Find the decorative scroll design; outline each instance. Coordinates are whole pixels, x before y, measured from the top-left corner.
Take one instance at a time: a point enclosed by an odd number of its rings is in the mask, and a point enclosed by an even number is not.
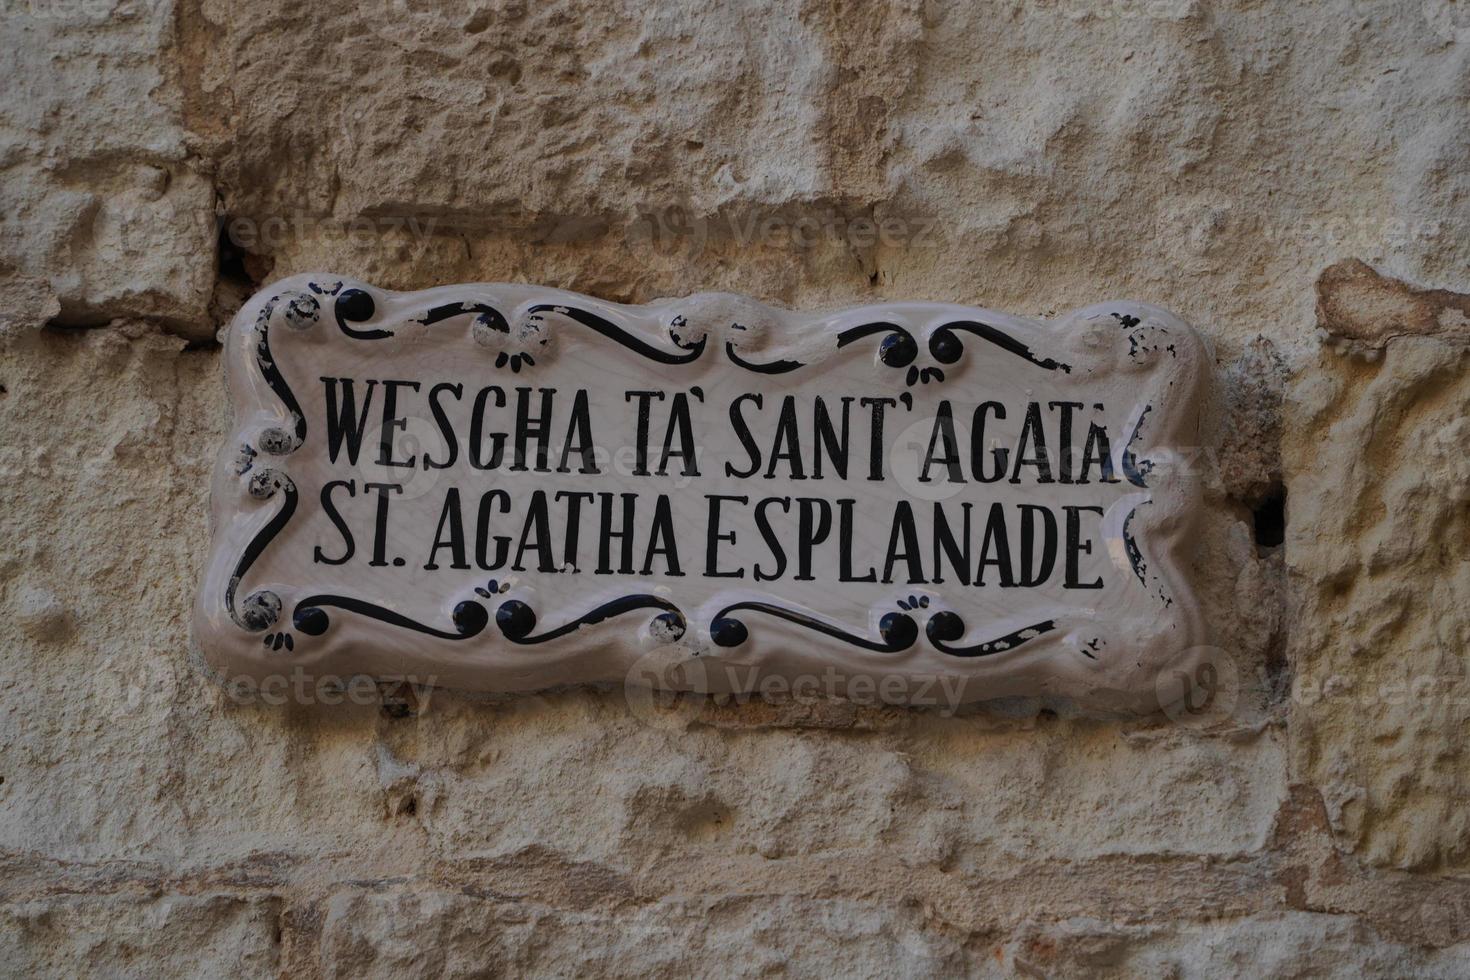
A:
[[[279,491],[284,497],[283,505],[264,527],[247,544],[228,581],[225,592],[225,607],[233,621],[241,628],[249,632],[261,632],[273,625],[280,618],[281,600],[275,593],[265,590],[250,593],[237,609],[235,598],[240,582],[267,547],[292,518],[297,507],[298,492],[294,482],[285,474],[275,469],[262,469],[249,479],[248,493],[258,499],[269,499]]]
[[[602,315],[586,309],[556,302],[531,305],[524,314],[531,321],[550,313],[563,316],[653,362],[673,366],[698,362],[707,347],[708,335],[686,343],[671,327],[669,336],[679,353],[660,349]],[[1026,344],[1001,328],[984,322],[960,320],[943,323],[931,334],[928,344],[932,356],[939,364],[954,364],[963,354],[963,345],[955,331],[968,332],[1044,370],[1072,371],[1071,365],[1036,353]],[[836,335],[835,350],[875,334],[885,334],[878,347],[878,360],[892,369],[907,369],[906,384],[945,380],[941,367],[916,367],[919,345],[912,333],[900,324],[880,320],[845,328]],[[348,324],[369,321],[377,308],[367,291],[351,287],[338,293],[333,312],[342,333],[355,339],[372,340],[393,337],[394,331],[386,329],[357,329]],[[463,301],[434,306],[413,321],[428,326],[460,315],[476,315],[476,326],[507,335],[511,330],[505,316],[496,308],[483,302]],[[725,357],[736,366],[752,373],[772,375],[786,374],[810,366],[813,362],[784,358],[762,363],[741,354],[734,340],[725,341]],[[518,370],[521,362],[536,363],[526,354],[512,365]],[[676,325],[685,323],[684,317],[674,317]],[[508,358],[497,359],[497,366],[504,366]]]
[[[1153,404],[1145,404],[1125,446],[1121,462],[1121,468],[1126,479],[1133,485],[1144,489],[1148,488],[1147,478],[1153,467],[1153,462],[1147,459],[1139,460],[1136,455],[1133,446],[1142,432],[1145,423],[1153,410]]]
[[[1045,620],[1011,632],[991,640],[962,646],[951,645],[965,634],[966,627],[961,617],[952,611],[938,611],[926,623],[926,634],[935,648],[944,653],[960,658],[974,658],[995,655],[1013,650],[1028,641],[1058,629],[1055,620]]]
[[[1144,367],[1154,358],[1165,354],[1178,359],[1177,345],[1170,341],[1167,327],[1142,323],[1138,317],[1113,312],[1113,317],[1128,334],[1130,360]],[[1133,533],[1132,527],[1139,508],[1155,503],[1152,498],[1136,505],[1124,518],[1121,531],[1126,556],[1137,581],[1147,589],[1151,588],[1149,578],[1154,578],[1152,588],[1159,601],[1167,608],[1173,604],[1173,598],[1157,575],[1149,576],[1149,565]],[[1148,478],[1155,466],[1152,460],[1137,457],[1134,447],[1154,409],[1153,403],[1147,403],[1143,407],[1123,450],[1120,467],[1129,484],[1149,490]],[[1153,334],[1152,343],[1146,338]]]
[[[304,443],[307,432],[307,423],[302,408],[278,367],[270,347],[270,325],[278,304],[282,297],[278,295],[271,298],[262,309],[256,322],[255,361],[263,379],[289,414],[291,421],[291,432],[274,426],[265,430],[258,437],[259,450],[274,455],[287,455]],[[301,300],[292,298],[293,305]],[[304,298],[315,302],[309,296]]]
[[[293,625],[303,633],[314,636],[322,635],[331,624],[326,608],[336,608],[351,612],[394,626],[446,640],[460,640],[475,637],[483,631],[489,620],[489,614],[482,604],[474,600],[463,600],[455,606],[452,615],[454,631],[438,629],[371,602],[357,598],[328,594],[307,596],[298,602],[293,612]]]
[[[255,321],[254,360],[262,378],[290,417],[289,429],[267,427],[257,439],[261,452],[286,456],[306,442],[307,422],[301,406],[275,361],[269,339],[277,314],[288,327],[305,330],[320,320],[321,297],[334,297],[333,315],[342,334],[356,340],[378,340],[394,337],[393,329],[352,327],[372,319],[378,308],[367,290],[311,282],[307,292],[286,292],[270,297]],[[237,604],[238,584],[296,513],[299,492],[288,474],[266,467],[249,476],[247,493],[262,501],[281,493],[284,504],[246,545],[228,581],[224,598],[229,617],[243,630],[261,634],[279,622],[282,599],[271,590],[254,591]],[[768,600],[744,600],[724,607],[710,620],[709,635],[716,646],[727,648],[742,645],[750,631],[734,614],[743,611],[769,616],[874,653],[897,653],[911,648],[918,638],[912,605],[880,617],[877,640]],[[515,599],[501,603],[494,616],[502,635],[517,645],[538,645],[637,610],[658,609],[649,629],[664,642],[678,641],[687,633],[687,619],[677,605],[661,596],[639,593],[613,599],[560,626],[534,635],[538,617],[528,603]],[[303,634],[320,637],[331,625],[328,609],[337,609],[431,637],[455,642],[482,635],[491,618],[484,603],[471,599],[459,602],[451,612],[452,630],[429,625],[362,598],[319,593],[299,600],[292,614],[292,625]],[[524,313],[532,321],[554,312],[653,362],[677,367],[700,360],[707,346],[707,335],[685,343],[671,327],[669,335],[679,354],[660,349],[594,312],[565,304],[546,303],[530,306]],[[1042,355],[1000,328],[980,321],[958,320],[943,323],[929,334],[928,349],[936,363],[955,364],[964,353],[960,333],[968,333],[1043,370],[1071,373],[1071,365]],[[1007,652],[1059,628],[1055,620],[1045,620],[986,641],[959,645],[967,626],[957,613],[941,609],[929,617],[924,632],[935,649],[953,657],[978,658]],[[913,334],[900,324],[878,320],[842,329],[836,336],[836,350],[881,333],[876,358],[887,367],[907,370],[907,385],[945,379],[941,369],[914,367],[920,347]],[[466,301],[433,306],[415,321],[428,326],[463,315],[474,315],[476,328],[509,335],[510,325],[500,311],[487,303]],[[1129,333],[1129,355],[1136,363],[1164,353],[1178,357],[1164,327],[1141,326],[1137,317],[1112,314]],[[1148,403],[1142,410],[1122,453],[1121,468],[1129,483],[1146,490],[1153,462],[1138,458],[1134,448],[1154,407]],[[752,373],[779,376],[811,365],[786,358],[763,363],[743,359],[732,340],[724,348],[730,363]],[[1122,534],[1129,562],[1139,582],[1149,589],[1149,566],[1131,530],[1138,507],[1153,503],[1146,499],[1124,517]],[[294,639],[285,631],[267,633],[263,642],[274,650],[294,649]],[[247,445],[238,471],[243,477],[252,467],[253,450]],[[1156,580],[1157,596],[1167,607],[1173,600]],[[1150,329],[1164,338],[1148,344],[1143,334]]]
[[[369,340],[385,339],[393,336],[393,331],[382,329],[359,330],[349,326],[348,322],[364,322],[372,318],[377,307],[371,295],[364,290],[353,288],[342,291],[337,297],[334,307],[334,313],[338,326],[342,333],[354,339]]]
[[[785,359],[777,360],[762,364],[745,360],[737,352],[736,347],[733,341],[727,341],[725,347],[727,358],[738,367],[754,373],[774,375],[787,373],[804,367],[805,363],[800,361]]]
[[[952,321],[944,324],[931,335],[929,342],[931,353],[940,363],[951,364],[958,360],[962,353],[963,345],[955,331],[968,332],[1007,352],[1023,359],[1042,369],[1053,371],[1058,370],[1070,374],[1072,369],[1070,365],[1049,357],[1039,357],[1025,344],[996,326],[978,321]]]
[[[937,327],[929,337],[929,351],[936,362],[947,365],[956,363],[963,354],[963,344],[955,331],[968,332],[1042,369],[1071,373],[1071,366],[1054,358],[1039,356],[1027,345],[998,327],[978,321],[949,321]],[[878,360],[892,369],[907,369],[906,384],[911,387],[917,382],[942,381],[946,378],[940,367],[919,367],[914,365],[920,347],[911,332],[899,324],[888,322],[870,322],[845,329],[837,335],[836,349],[840,349],[874,334],[885,333],[878,350]],[[806,362],[785,359],[762,363],[753,362],[740,356],[733,342],[726,342],[726,353],[731,362],[743,369],[762,374],[784,374],[807,366]]]
[[[844,329],[837,336],[836,348],[841,349],[856,341],[877,333],[887,333],[879,348],[879,358],[887,367],[900,368],[910,365],[917,355],[918,346],[911,333],[900,325],[887,322],[873,322]],[[730,361],[740,368],[756,373],[767,374],[784,374],[807,366],[806,362],[783,359],[762,364],[746,360],[739,355],[733,341],[726,341],[726,354]]]
[[[483,303],[463,302],[442,305],[429,309],[423,317],[419,318],[416,322],[426,325],[431,325],[456,316],[468,314],[476,314],[478,322],[487,328],[500,333],[509,333],[509,326],[504,316],[495,307]]]
[[[238,627],[252,633],[265,632],[279,620],[282,604],[280,597],[269,589],[251,592],[237,607],[235,599],[241,580],[296,513],[299,495],[294,482],[281,470],[265,467],[248,478],[247,493],[257,499],[268,499],[281,492],[285,501],[280,509],[245,547],[225,587],[225,609]],[[277,365],[270,344],[271,324],[279,308],[287,325],[298,330],[308,328],[319,320],[320,303],[313,294],[287,292],[270,297],[255,322],[255,362],[262,378],[292,418],[290,432],[277,426],[264,429],[256,439],[261,451],[278,457],[292,453],[304,443],[308,431],[304,412]],[[252,469],[256,451],[247,444],[242,445],[236,472],[243,477]],[[289,634],[271,632],[264,637],[265,644],[276,650],[295,647]],[[321,296],[324,290],[312,282],[310,291]]]
[[[762,613],[826,635],[860,648],[876,652],[899,652],[912,646],[918,635],[917,626],[911,616],[904,612],[889,612],[880,619],[878,630],[881,638],[878,642],[798,611],[769,602],[752,600],[734,603],[720,610],[710,622],[710,635],[715,644],[722,647],[734,647],[744,643],[749,634],[744,622],[731,617],[733,613],[744,610]]]
[[[561,304],[536,304],[527,309],[528,317],[551,312],[564,316],[588,328],[651,361],[669,365],[682,365],[698,360],[705,350],[707,337],[701,337],[696,341],[685,344],[671,330],[671,341],[684,353],[674,354],[656,348],[608,320],[590,311]]]
[[[749,632],[745,623],[730,614],[749,609],[837,639],[862,649],[884,653],[896,653],[910,648],[918,637],[917,625],[907,611],[928,607],[928,598],[916,599],[911,596],[908,602],[899,601],[904,612],[888,612],[879,621],[879,642],[773,602],[751,600],[731,604],[720,611],[711,621],[710,634],[714,644],[723,647],[736,647],[747,641]],[[934,613],[926,623],[925,632],[931,644],[942,653],[961,658],[974,658],[994,655],[1014,650],[1026,642],[1058,629],[1055,620],[1046,620],[1013,631],[991,640],[959,646],[953,644],[967,632],[962,617],[952,611],[942,610]]]
[[[1132,446],[1141,434],[1145,422],[1153,408],[1152,404],[1147,404],[1143,409],[1124,448],[1121,468],[1129,483],[1148,490],[1147,476],[1153,467],[1149,460],[1138,461]],[[1152,499],[1140,503],[1130,510],[1123,520],[1122,533],[1124,548],[1132,570],[1140,584],[1147,588],[1147,563],[1132,531],[1132,525],[1139,507],[1151,504]],[[1167,605],[1170,600],[1161,591],[1161,597]]]
[[[532,305],[524,313],[529,320],[536,320],[548,313],[559,314],[596,332],[649,360],[669,365],[680,365],[695,361],[704,353],[706,338],[687,344],[671,333],[671,340],[682,353],[672,353],[653,346],[622,327],[591,311],[563,304],[549,303]],[[503,334],[510,334],[509,322],[498,309],[488,303],[466,301],[444,304],[431,308],[413,321],[428,326],[462,315],[476,315],[476,326]],[[360,330],[349,327],[347,321],[361,322],[372,318],[376,308],[371,296],[362,290],[351,289],[342,293],[336,304],[336,313],[339,326],[345,334],[356,339],[384,339],[395,335],[392,331],[384,329]]]
[[[532,635],[537,621],[534,611],[525,601],[513,599],[502,604],[496,612],[496,622],[507,639],[521,645],[532,645],[554,640],[588,626],[641,609],[659,609],[665,611],[654,618],[650,627],[656,637],[664,642],[673,642],[683,637],[687,627],[687,621],[681,610],[669,600],[652,594],[631,594],[603,603],[574,620],[538,635]]]

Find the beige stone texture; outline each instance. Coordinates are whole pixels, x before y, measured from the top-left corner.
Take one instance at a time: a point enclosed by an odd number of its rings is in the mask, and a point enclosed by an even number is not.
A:
[[[1290,499],[1289,575],[1294,579],[1293,658],[1298,665],[1292,718],[1299,766],[1320,787],[1333,829],[1370,863],[1410,869],[1470,868],[1470,813],[1466,807],[1470,760],[1464,760],[1460,736],[1470,724],[1470,684],[1462,654],[1470,637],[1470,565],[1465,561],[1470,475],[1465,436],[1470,416],[1469,347],[1430,336],[1391,340],[1383,357],[1369,361],[1326,353],[1297,380],[1288,403],[1285,452]]]
[[[1470,306],[1470,12],[1449,0],[1259,3],[1246,0],[1048,0],[696,3],[128,0],[5,0],[0,28],[0,700],[0,972],[52,977],[518,975],[1463,976],[1470,972],[1470,765],[1462,746],[1470,717],[1466,311]],[[1015,703],[955,715],[822,701],[641,700],[616,687],[484,700],[436,690],[376,692],[364,705],[238,703],[200,673],[186,627],[205,548],[207,475],[227,418],[216,333],[249,292],[276,277],[320,269],[399,289],[462,281],[532,281],[628,301],[720,289],[805,308],[897,298],[952,301],[1045,316],[1109,297],[1154,302],[1192,319],[1218,350],[1220,450],[1202,457],[1211,492],[1195,572],[1230,684],[1207,717],[1098,722]]]

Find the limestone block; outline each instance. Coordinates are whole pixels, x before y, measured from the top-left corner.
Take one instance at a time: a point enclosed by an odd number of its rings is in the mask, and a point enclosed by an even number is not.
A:
[[[36,976],[353,975],[790,973],[1157,976],[1466,975],[1469,844],[1467,726],[1466,329],[1469,27],[1450,0],[1268,4],[1205,0],[1002,0],[981,4],[605,4],[23,0],[4,4],[0,59],[0,610],[9,626],[0,642],[0,963]],[[1237,713],[1214,728],[1165,718],[1121,727],[1014,712],[949,718],[833,702],[653,704],[613,688],[481,701],[429,690],[346,704],[233,702],[191,663],[186,616],[203,560],[209,459],[226,429],[219,358],[206,341],[258,280],[318,267],[407,290],[445,282],[526,280],[632,303],[699,290],[738,292],[803,310],[895,298],[960,302],[1045,316],[1105,293],[1174,307],[1216,342],[1229,422],[1197,558],[1210,572],[1200,598],[1240,679]],[[1287,489],[1284,545],[1255,541],[1250,516],[1282,484]],[[237,268],[219,269],[219,220],[231,226]]]
[[[492,974],[685,976],[718,962],[722,976],[753,977],[774,974],[921,977],[965,972],[967,961],[962,938],[926,927],[922,910],[908,901],[742,897],[718,899],[676,896],[645,902],[630,895],[618,898],[587,893],[591,907],[526,904],[513,895],[479,895],[440,890],[397,889],[378,892],[342,892],[329,899],[323,921],[319,967],[324,977],[398,977],[406,974],[463,977]]]
[[[1070,920],[1023,929],[1005,944],[1004,962],[1021,976],[1084,976],[1101,978],[1253,976],[1304,977],[1337,974],[1450,978],[1460,976],[1470,967],[1470,943],[1430,951],[1409,943],[1396,942],[1350,916],[1295,912],[1282,915],[1257,916],[1179,927],[1151,925],[1125,926],[1099,918]]]
[[[1470,860],[1470,822],[1464,800],[1470,769],[1460,743],[1470,712],[1464,653],[1470,637],[1470,571],[1463,560],[1468,485],[1464,434],[1470,403],[1464,344],[1430,336],[1404,336],[1387,343],[1378,361],[1327,352],[1293,378],[1287,397],[1283,458],[1290,490],[1287,553],[1294,598],[1290,641],[1296,674],[1292,703],[1293,769],[1320,789],[1338,839],[1371,864],[1420,869],[1465,867]]]
[[[153,318],[190,338],[208,338],[214,333],[206,311],[216,275],[214,193],[206,168],[191,158],[190,137],[180,124],[170,51],[173,4],[120,1],[41,0],[6,6],[6,42],[0,45],[0,74],[10,80],[0,112],[0,208],[7,218],[0,231],[0,267],[47,280],[60,305],[54,320],[71,325],[97,325],[118,317]]]
[[[1172,735],[1169,728],[1122,739],[1114,727],[1076,722],[1011,723],[977,718],[909,717],[887,731],[814,739],[798,730],[773,728],[732,739],[714,712],[654,714],[618,692],[519,698],[494,707],[437,693],[413,721],[389,728],[378,769],[385,787],[407,774],[415,801],[413,822],[426,832],[428,850],[442,859],[507,855],[529,846],[549,847],[573,859],[629,868],[663,857],[701,854],[711,847],[731,855],[861,854],[877,840],[914,865],[996,869],[1037,853],[1075,860],[1135,854],[1227,855],[1251,853],[1265,844],[1285,790],[1283,746],[1275,736]],[[501,806],[502,818],[488,822],[479,816]],[[1141,783],[1151,788],[1143,797],[1130,791]]]
[[[1040,313],[1082,305],[1099,291],[1167,302],[1237,350],[1264,329],[1284,352],[1306,349],[1313,302],[1300,274],[1354,254],[1420,280],[1463,287],[1470,246],[1451,218],[1464,193],[1463,44],[1422,9],[1344,0],[1282,8],[1185,0],[1000,2],[957,7],[909,2],[838,10],[779,0],[715,10],[696,4],[580,6],[492,3],[450,10],[412,4],[378,18],[337,3],[250,9],[217,1],[181,13],[185,118],[215,146],[223,207],[254,239],[249,251],[274,257],[276,276],[333,267],[396,289],[441,282],[525,279],[633,302],[689,292],[691,283],[806,307],[879,297],[932,298]]]
[[[12,975],[40,977],[99,976],[138,978],[197,976],[261,976],[274,974],[279,960],[279,900],[270,897],[207,893],[194,895],[58,895],[13,901],[0,905],[0,954]]]

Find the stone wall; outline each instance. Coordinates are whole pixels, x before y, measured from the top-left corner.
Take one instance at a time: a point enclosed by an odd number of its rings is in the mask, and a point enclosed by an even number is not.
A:
[[[1470,973],[1470,685],[1470,467],[1464,460],[1470,402],[1470,10],[1452,0],[1041,0],[705,3],[129,0],[4,0],[0,48],[0,610],[0,964],[21,976],[612,974],[1371,975]],[[1189,318],[1215,342],[1222,387],[1219,451],[1197,563],[1216,642],[1233,668],[1228,708],[1199,723],[1093,721],[1031,710],[942,713],[825,702],[631,704],[622,690],[575,690],[491,700],[389,688],[365,704],[276,706],[227,698],[191,660],[187,617],[205,549],[207,472],[227,421],[216,332],[259,284],[300,271],[338,272],[391,288],[522,279],[628,301],[722,289],[796,307],[926,298],[1045,316],[1109,297],[1157,302]]]

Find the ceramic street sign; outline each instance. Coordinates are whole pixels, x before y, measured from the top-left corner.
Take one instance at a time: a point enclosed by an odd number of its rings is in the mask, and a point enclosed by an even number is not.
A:
[[[951,700],[1033,696],[1071,700],[1095,711],[1156,710],[1156,675],[1204,642],[1200,613],[1181,568],[1200,489],[1181,455],[1198,445],[1211,356],[1191,328],[1157,307],[1105,302],[1048,323],[954,305],[896,302],[825,313],[790,312],[724,293],[629,307],[557,290],[520,285],[462,285],[399,294],[324,275],[285,280],[248,302],[229,330],[225,354],[235,422],[213,476],[213,548],[196,610],[196,637],[208,663],[226,676],[264,677],[299,668],[311,675],[409,677],[451,688],[506,692],[646,677],[653,686],[712,691],[754,690],[773,677],[803,691],[924,704],[940,683]]]

